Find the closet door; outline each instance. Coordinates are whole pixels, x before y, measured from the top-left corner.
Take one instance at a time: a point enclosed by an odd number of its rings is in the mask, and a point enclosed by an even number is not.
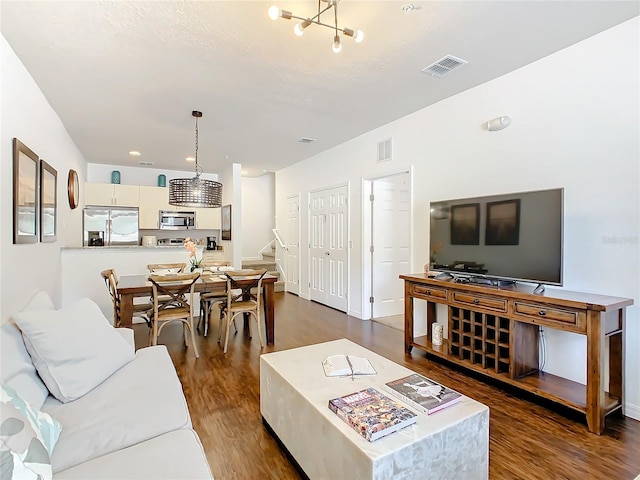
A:
[[[287,228],[285,244],[286,244],[286,291],[298,295],[299,293],[299,238],[300,234],[299,227],[299,211],[300,199],[298,195],[287,198]]]
[[[310,299],[342,311],[347,311],[348,239],[348,188],[347,185],[314,192],[310,196],[309,208],[310,268]]]

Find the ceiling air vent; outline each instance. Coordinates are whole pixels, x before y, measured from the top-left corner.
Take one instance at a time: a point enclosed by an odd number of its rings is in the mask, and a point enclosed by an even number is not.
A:
[[[392,138],[387,138],[389,139],[383,140],[378,142],[378,153],[377,162],[379,163],[391,160],[392,158]]]
[[[143,166],[152,166],[154,163],[150,161],[140,161],[139,160],[138,165]]]
[[[316,141],[316,139],[305,137],[303,137],[298,140],[298,143],[305,144],[309,144],[315,141]]]
[[[445,75],[455,69],[464,65],[468,63],[468,62],[462,59],[455,57],[451,55],[448,55],[434,63],[423,69],[422,68],[422,72],[429,74],[436,77],[441,77]]]

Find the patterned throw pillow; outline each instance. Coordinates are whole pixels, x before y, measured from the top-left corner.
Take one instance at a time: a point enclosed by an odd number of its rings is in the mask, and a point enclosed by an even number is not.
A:
[[[61,430],[61,425],[49,415],[34,408],[22,400],[12,389],[0,381],[0,479],[52,479],[52,470],[50,457]]]

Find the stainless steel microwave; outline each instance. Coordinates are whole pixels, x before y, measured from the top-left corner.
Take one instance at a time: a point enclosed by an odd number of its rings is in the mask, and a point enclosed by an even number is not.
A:
[[[196,225],[195,218],[195,211],[160,211],[159,213],[159,221],[160,229],[171,230],[182,230],[195,229]]]

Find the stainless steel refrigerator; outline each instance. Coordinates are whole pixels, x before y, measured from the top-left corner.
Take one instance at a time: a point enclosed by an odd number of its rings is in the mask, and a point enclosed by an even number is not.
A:
[[[91,245],[96,246],[103,244],[104,246],[135,245],[139,245],[139,227],[138,208],[116,207],[88,207],[84,209],[83,222],[83,245],[87,246]],[[95,238],[102,238],[102,241],[97,242]],[[94,232],[102,232],[102,234],[97,234]],[[92,239],[90,243],[90,236]]]

